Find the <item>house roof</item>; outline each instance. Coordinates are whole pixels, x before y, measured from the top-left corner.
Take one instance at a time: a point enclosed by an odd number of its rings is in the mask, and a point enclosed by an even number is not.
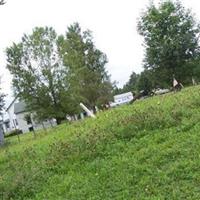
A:
[[[20,103],[15,103],[14,106],[14,113],[17,114],[21,113],[26,111],[26,106],[25,102],[18,102]]]

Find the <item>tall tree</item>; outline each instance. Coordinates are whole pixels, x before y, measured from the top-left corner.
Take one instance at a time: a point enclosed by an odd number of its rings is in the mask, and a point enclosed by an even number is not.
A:
[[[68,100],[67,95],[67,88],[66,84],[67,68],[62,66],[63,65],[58,53],[57,39],[57,35],[54,29],[50,27],[41,28],[43,27],[38,27],[33,30],[32,34],[28,35],[24,35],[21,42],[17,44],[13,44],[11,47],[7,48],[7,67],[13,76],[13,85],[16,93],[20,98],[26,102],[27,107],[30,111],[34,111],[38,116],[38,118],[42,119],[56,118],[58,125],[65,116],[67,112],[67,108],[63,106],[62,102]]]
[[[150,93],[153,87],[153,78],[152,74],[150,70],[145,70],[142,72],[141,73],[138,78],[137,86],[137,90],[139,91],[143,90],[146,95]]]
[[[133,74],[131,74],[128,82],[124,85],[123,90],[125,92],[130,92],[128,91],[135,92],[137,89],[137,84],[139,79],[139,75],[134,72],[131,73]]]
[[[144,41],[146,50],[145,61],[145,69],[152,69],[155,74],[156,82],[161,86],[168,84],[169,85],[174,74],[180,81],[186,83],[190,80],[193,73],[193,66],[191,63],[198,57],[200,53],[198,44],[199,40],[200,27],[189,10],[187,10],[183,7],[179,1],[172,2],[174,1],[167,0],[160,3],[158,7],[151,3],[147,9],[142,15],[139,20],[138,25],[138,30],[140,34],[144,37]]]
[[[0,5],[4,5],[6,2],[4,0],[0,0]]]
[[[91,108],[92,108],[96,105],[107,103],[111,98],[112,85],[106,70],[105,69],[105,64],[107,63],[107,59],[106,55],[96,48],[93,42],[91,34],[89,30],[82,32],[80,27],[78,23],[69,26],[65,36],[60,36],[59,40],[60,44],[60,54],[63,55],[63,59],[64,65],[68,67],[69,73],[69,80],[70,86],[69,88],[70,92],[70,96],[74,99],[74,103],[77,105],[82,101]]]

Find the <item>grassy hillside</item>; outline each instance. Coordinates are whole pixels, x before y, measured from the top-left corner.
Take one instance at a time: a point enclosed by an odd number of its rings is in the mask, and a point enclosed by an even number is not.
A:
[[[180,92],[159,96],[136,102],[132,105],[124,106],[99,114],[97,119],[89,119],[69,125],[65,124],[47,132],[38,132],[36,140],[31,134],[22,135],[20,144],[16,138],[9,138],[8,145],[0,149],[0,192],[2,192],[3,199],[19,199],[78,200],[87,199],[94,200],[110,199],[125,200],[134,199],[138,200],[149,199],[155,200],[170,199],[200,199],[200,86],[188,88]]]

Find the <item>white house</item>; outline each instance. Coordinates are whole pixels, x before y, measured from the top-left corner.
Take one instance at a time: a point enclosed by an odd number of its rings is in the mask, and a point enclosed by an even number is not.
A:
[[[18,129],[22,131],[23,133],[35,130],[37,130],[41,129],[45,127],[49,127],[56,124],[55,120],[47,120],[41,123],[37,123],[33,118],[33,114],[29,112],[28,111],[24,102],[18,100],[18,98],[15,98],[11,103],[6,110],[7,114],[8,112],[9,122],[9,126],[7,125],[9,128],[7,128],[6,132],[16,129]]]
[[[6,130],[7,132],[15,129],[18,129],[18,124],[16,119],[16,115],[14,113],[14,105],[19,102],[18,98],[16,96],[7,108],[6,111],[6,112],[8,115],[8,119],[5,121],[7,121],[7,125]]]
[[[11,131],[10,124],[10,120],[8,119],[4,120],[0,120],[0,129],[2,129],[4,133]]]

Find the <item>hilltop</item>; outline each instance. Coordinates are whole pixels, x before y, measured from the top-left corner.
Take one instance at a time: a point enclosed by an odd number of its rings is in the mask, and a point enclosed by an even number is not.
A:
[[[97,119],[88,119],[70,124],[63,124],[46,132],[38,132],[35,140],[31,134],[24,134],[19,144],[17,137],[8,138],[6,146],[0,149],[0,189],[3,199],[64,199],[76,200],[85,199],[139,199],[200,199],[200,190],[199,188],[200,176],[199,172],[200,166],[200,87],[196,86],[187,88],[177,93],[171,93],[138,101],[131,105],[126,105],[97,114]]]

